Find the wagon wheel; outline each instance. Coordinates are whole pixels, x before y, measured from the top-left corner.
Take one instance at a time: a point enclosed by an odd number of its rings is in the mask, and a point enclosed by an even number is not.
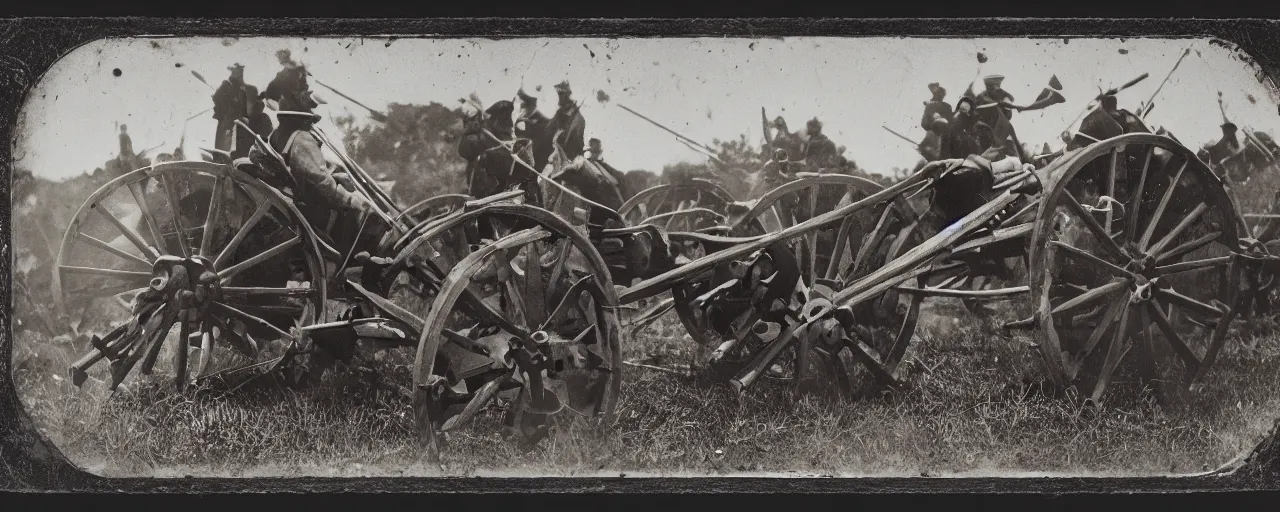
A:
[[[1040,352],[1055,384],[1075,385],[1083,397],[1098,401],[1133,345],[1137,347],[1136,361],[1143,380],[1154,385],[1163,399],[1163,381],[1191,383],[1204,376],[1224,342],[1238,288],[1239,268],[1231,254],[1237,249],[1237,216],[1220,180],[1189,151],[1167,137],[1145,134],[1127,134],[1084,148],[1044,172],[1047,182],[1030,245],[1031,291],[1039,306],[1035,317],[1043,333]]]
[[[582,230],[543,209],[528,205],[497,203],[449,216],[424,232],[396,258],[414,265],[396,264],[387,275],[413,273],[417,281],[428,281],[430,303],[408,303],[395,294],[391,299],[409,308],[418,308],[424,320],[414,364],[415,411],[420,435],[435,443],[436,432],[456,430],[471,420],[500,391],[515,391],[506,424],[526,441],[533,442],[546,433],[545,422],[554,402],[586,414],[612,415],[621,386],[621,353],[615,291],[603,261]],[[510,339],[547,343],[546,359],[552,371],[529,373],[524,348],[510,353]],[[500,240],[469,244],[465,236],[479,222],[495,223]],[[485,361],[465,361],[456,350],[464,346],[471,352],[482,354]],[[536,383],[555,392],[550,400],[540,391],[527,391],[523,383]],[[425,247],[431,247],[429,256],[421,256]]]
[[[626,201],[618,210],[629,225],[653,224],[670,231],[692,231],[714,225],[724,219],[716,217],[726,215],[729,207],[735,200],[730,193],[718,185],[707,180],[695,178],[679,182],[660,185],[641,191]]]
[[[916,213],[900,196],[887,202],[865,209],[790,241],[790,258],[800,282],[793,308],[830,306],[830,296],[844,285],[873,270],[920,242]],[[883,189],[880,185],[858,177],[835,174],[811,175],[801,174],[801,179],[783,185],[764,195],[745,215],[739,217],[731,232],[742,237],[785,228],[836,208],[862,199]],[[873,341],[887,355],[891,347],[901,346],[904,350],[913,333],[921,300],[915,296],[888,291],[876,299],[862,303],[856,311],[867,329],[861,335]],[[753,307],[745,301],[714,301],[704,311],[696,308],[692,299],[708,292],[723,282],[722,278],[717,280],[694,282],[673,289],[677,312],[695,340],[708,347],[713,340],[708,332],[731,336],[726,320],[742,318]],[[835,388],[846,393],[853,391],[842,349],[815,345],[807,334],[791,346],[812,346],[818,357],[800,356],[806,372],[794,384],[801,391],[824,386],[828,378],[835,378],[840,385]],[[750,336],[731,345],[716,365],[718,373],[736,375],[764,349],[764,341]],[[791,349],[790,356],[780,358],[772,373],[783,378],[795,378],[795,351]],[[774,322],[785,333],[785,320],[762,313],[762,320]],[[780,259],[772,263],[785,267],[787,263]]]
[[[396,216],[396,220],[405,219],[409,220],[411,224],[416,225],[439,216],[461,210],[468,201],[475,199],[467,194],[446,194],[432,197],[409,206]]]
[[[298,210],[276,190],[228,166],[205,162],[168,162],[130,172],[102,186],[81,206],[64,235],[53,275],[53,295],[63,311],[107,306],[114,301],[117,326],[91,353],[71,367],[73,382],[80,384],[87,378],[86,369],[104,358],[111,360],[112,388],[119,384],[139,360],[143,375],[151,373],[172,327],[178,326],[180,342],[172,347],[174,376],[179,390],[189,382],[188,376],[207,376],[216,370],[241,367],[256,359],[272,358],[277,363],[294,353],[290,328],[314,323],[324,314],[325,278],[315,235]],[[188,370],[189,345],[200,348],[195,371]],[[215,348],[236,349],[223,358]],[[131,329],[129,321],[143,328]]]

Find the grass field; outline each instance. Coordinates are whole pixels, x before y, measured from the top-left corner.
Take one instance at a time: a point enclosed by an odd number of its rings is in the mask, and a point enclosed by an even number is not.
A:
[[[1102,409],[1087,407],[1038,392],[1043,373],[1024,333],[1009,337],[984,328],[957,306],[940,301],[927,307],[907,375],[907,389],[857,401],[836,401],[815,397],[793,398],[789,388],[765,381],[739,399],[726,385],[628,365],[616,421],[598,430],[580,421],[563,421],[548,440],[526,452],[498,435],[501,412],[495,407],[482,413],[471,427],[450,435],[440,467],[425,461],[415,438],[410,403],[396,388],[408,384],[408,369],[375,362],[373,372],[340,367],[318,387],[296,392],[270,388],[228,396],[206,391],[181,395],[135,383],[113,398],[94,380],[78,391],[64,377],[67,363],[76,357],[65,337],[50,341],[20,330],[15,345],[15,374],[20,396],[36,424],[74,463],[100,475],[210,476],[593,475],[708,475],[975,476],[1021,474],[1154,475],[1212,470],[1256,445],[1280,415],[1280,333],[1272,333],[1274,321],[1239,322],[1202,393],[1178,398],[1174,406],[1161,409],[1129,379],[1136,371],[1123,367]],[[674,318],[663,319],[624,345],[628,360],[647,359],[663,365],[688,362],[692,346]]]

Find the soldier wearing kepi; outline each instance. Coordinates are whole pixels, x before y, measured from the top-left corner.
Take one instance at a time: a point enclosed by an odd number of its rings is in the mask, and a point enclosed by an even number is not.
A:
[[[243,74],[244,66],[238,63],[227,68],[230,72],[230,76],[222,82],[211,98],[214,104],[213,117],[218,121],[215,142],[215,149],[232,153],[232,158],[246,157],[249,147],[244,147],[244,143],[252,140],[251,138],[245,141],[240,140],[241,136],[236,128],[235,121],[248,122],[250,115],[250,102],[256,100],[258,91],[244,82]]]
[[[581,156],[584,151],[584,145],[585,121],[577,105],[571,98],[572,93],[568,81],[563,81],[555,86],[559,101],[559,107],[551,122],[550,130],[555,135],[555,141],[561,148],[569,160],[573,160]]]
[[[554,134],[549,128],[552,121],[539,111],[537,107],[537,98],[528,94],[521,88],[517,94],[520,101],[521,113],[516,123],[515,137],[530,139],[533,144],[534,170],[542,173],[553,151],[552,138]]]

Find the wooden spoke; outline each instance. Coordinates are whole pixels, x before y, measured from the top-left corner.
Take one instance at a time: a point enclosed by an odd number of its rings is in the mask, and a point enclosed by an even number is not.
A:
[[[1118,146],[1111,151],[1109,160],[1108,181],[1107,193],[1108,197],[1115,199],[1118,161],[1123,146]],[[1108,207],[1105,216],[1105,224],[1103,225],[1108,235],[1112,232],[1114,213],[1114,207]]]
[[[1191,241],[1187,242],[1156,256],[1157,262],[1162,262],[1166,260],[1178,258],[1195,251],[1216,240],[1222,236],[1222,231],[1214,231]]]
[[[190,257],[190,249],[187,242],[187,230],[183,221],[180,202],[172,183],[163,175],[157,175],[156,178],[160,183],[165,192],[170,204],[170,209],[177,232],[178,244],[183,257]]]
[[[154,246],[162,253],[166,253],[166,246],[162,232],[159,224],[151,211],[145,196],[145,190],[141,190],[141,186],[136,182],[128,185],[131,194],[135,202],[139,207],[143,218],[153,238]]]
[[[237,317],[246,323],[250,323],[270,330],[277,334],[281,339],[287,340],[291,338],[290,334],[284,331],[278,327],[263,319],[221,302],[212,302],[212,307],[221,311],[229,315]]]
[[[1138,361],[1140,371],[1144,380],[1151,384],[1158,379],[1155,355],[1156,355],[1153,329],[1147,307],[1138,307],[1137,311],[1142,332],[1142,336],[1139,340],[1141,344],[1141,353]]]
[[[578,300],[577,296],[579,291],[584,289],[588,282],[592,282],[594,277],[589,275],[581,278],[570,286],[557,305],[545,318],[538,327],[538,330],[544,330],[548,329],[552,322],[568,311]]]
[[[298,304],[281,303],[277,304],[258,305],[244,304],[239,305],[245,310],[271,314],[296,316],[302,314],[306,309],[306,305]]]
[[[152,262],[139,256],[127,252],[82,232],[78,232],[77,237],[86,243],[132,262],[137,262],[149,268],[152,266]]]
[[[104,276],[108,277],[125,278],[132,280],[139,279],[145,282],[149,282],[152,276],[151,272],[132,271],[86,267],[63,265],[59,265],[59,270],[63,272]]]
[[[879,246],[880,240],[884,238],[888,233],[886,227],[893,209],[891,204],[887,204],[885,210],[881,215],[871,235],[871,239],[867,243],[861,244],[853,266],[849,272],[854,275],[867,263],[873,249]],[[854,218],[851,216],[846,218],[845,222],[851,223]],[[844,232],[844,227],[842,227],[842,235]]]
[[[260,203],[251,216],[240,228],[237,232],[218,255],[214,261],[214,269],[222,268],[222,266],[248,234],[266,214],[271,207],[271,203],[265,202]]]
[[[196,368],[196,379],[199,380],[206,376],[213,361],[212,353],[213,349],[213,338],[212,331],[213,327],[204,322],[200,334],[201,343],[199,355]]]
[[[219,278],[224,281],[232,278],[247,269],[266,261],[271,258],[282,254],[294,246],[303,242],[301,236],[295,236],[289,240],[269,249],[242,262],[218,272]]]
[[[1178,334],[1161,308],[1153,302],[1148,301],[1145,305],[1148,310],[1148,315],[1163,333],[1167,341],[1174,349],[1177,354],[1184,360],[1189,372],[1194,374],[1198,371],[1201,361],[1187,345]]]
[[[175,348],[173,364],[175,375],[175,386],[180,393],[185,389],[187,382],[187,361],[189,349],[190,321],[182,320],[180,324],[178,345]]]
[[[817,262],[817,253],[818,231],[811,231],[804,236],[806,237],[808,268],[808,284],[812,286],[818,275],[816,266]],[[809,218],[817,217],[817,204],[819,188],[818,186],[809,187],[808,202],[808,208]]]
[[[1106,297],[1111,294],[1123,288],[1128,284],[1128,280],[1117,278],[1106,284],[1088,291],[1065,302],[1052,310],[1051,313],[1055,315],[1061,314]]]
[[[1230,255],[1219,257],[1178,263],[1156,267],[1155,271],[1157,275],[1164,276],[1222,266],[1225,266],[1230,263],[1232,257]]]
[[[829,255],[827,266],[823,274],[825,279],[834,279],[840,275],[842,257],[848,244],[849,232],[852,228],[852,224],[853,216],[845,218],[840,224],[835,243]]]
[[[1137,235],[1138,223],[1143,199],[1143,195],[1148,174],[1150,163],[1154,153],[1155,146],[1146,146],[1145,157],[1139,181],[1136,189],[1134,193],[1134,198],[1126,227],[1126,240],[1134,240]]]
[[[1167,245],[1171,243],[1188,227],[1197,220],[1208,210],[1208,206],[1204,203],[1199,203],[1195,209],[1184,218],[1163,238],[1148,251],[1152,254],[1158,254],[1162,252]]]
[[[1006,228],[1015,224],[1024,224],[1029,226],[1032,219],[1025,220],[1020,222],[1019,219],[1030,213],[1034,216],[1034,213],[1039,206],[1039,202],[1031,201],[1013,215],[1008,217],[1001,223],[1000,228]]]
[[[140,250],[142,254],[149,254],[154,258],[158,258],[160,254],[157,250],[149,246],[136,231],[126,225],[104,207],[100,204],[95,204],[92,208],[109,221],[113,225],[136,247]]]
[[[1187,167],[1188,161],[1184,161],[1174,177],[1169,183],[1168,188],[1163,196],[1156,210],[1153,214],[1142,237],[1139,242],[1139,249],[1145,250],[1169,203]]]
[[[202,237],[198,253],[201,256],[208,257],[212,245],[215,228],[214,224],[221,215],[221,208],[222,204],[221,197],[226,179],[220,176],[215,179],[204,225],[202,229]]]
[[[1094,237],[1103,248],[1117,258],[1125,258],[1125,254],[1115,242],[1108,230],[1104,229],[1092,215],[1087,211],[1082,206],[1068,190],[1062,190],[1062,202],[1077,216],[1081,218],[1087,228],[1093,233]]]
[[[861,341],[856,341],[845,339],[843,344],[850,349],[852,353],[875,377],[878,381],[892,385],[897,382],[888,369],[874,348]]]
[[[289,298],[312,298],[317,295],[318,291],[308,287],[292,288],[260,287],[245,287],[228,286],[220,288],[223,298],[230,301],[244,302],[256,298],[284,299]]]
[[[1084,361],[1092,352],[1105,334],[1109,327],[1113,325],[1128,306],[1130,294],[1126,293],[1121,299],[1114,302],[1104,315],[1090,335],[1082,349],[1075,355],[1067,370],[1069,379],[1074,379]]]
[[[1048,243],[1067,252],[1067,254],[1081,258],[1101,267],[1110,273],[1118,277],[1132,277],[1133,273],[1114,264],[1106,261],[1083,250],[1055,240]]]
[[[1155,290],[1155,294],[1166,301],[1212,319],[1217,319],[1224,315],[1223,311],[1214,306],[1186,296],[1172,289],[1159,288]]]
[[[1125,307],[1108,348],[1102,369],[1090,398],[1095,402],[1099,401],[1115,370],[1119,363],[1127,353],[1130,347],[1128,340],[1129,321],[1130,309]]]

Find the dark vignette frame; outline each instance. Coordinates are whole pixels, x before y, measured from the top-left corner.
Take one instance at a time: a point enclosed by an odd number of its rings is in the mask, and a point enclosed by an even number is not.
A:
[[[653,37],[724,36],[777,38],[788,36],[1037,37],[1048,39],[1110,37],[1209,37],[1237,47],[1273,81],[1280,77],[1280,20],[1056,19],[987,20],[983,19],[503,19],[492,18],[370,19],[25,18],[0,21],[0,141],[0,232],[6,236],[0,247],[0,405],[0,489],[42,491],[190,493],[263,492],[405,492],[506,493],[514,492],[701,493],[745,492],[762,493],[1027,492],[1057,494],[1078,493],[1280,490],[1280,418],[1267,439],[1239,462],[1206,475],[1183,477],[1105,478],[712,478],[499,478],[205,478],[162,479],[98,477],[75,467],[47,440],[37,432],[18,399],[12,375],[12,257],[10,253],[12,154],[18,113],[30,88],[61,56],[95,39],[134,36],[263,36],[314,37],[377,34],[381,37],[474,37],[491,39],[548,36],[575,37]]]

